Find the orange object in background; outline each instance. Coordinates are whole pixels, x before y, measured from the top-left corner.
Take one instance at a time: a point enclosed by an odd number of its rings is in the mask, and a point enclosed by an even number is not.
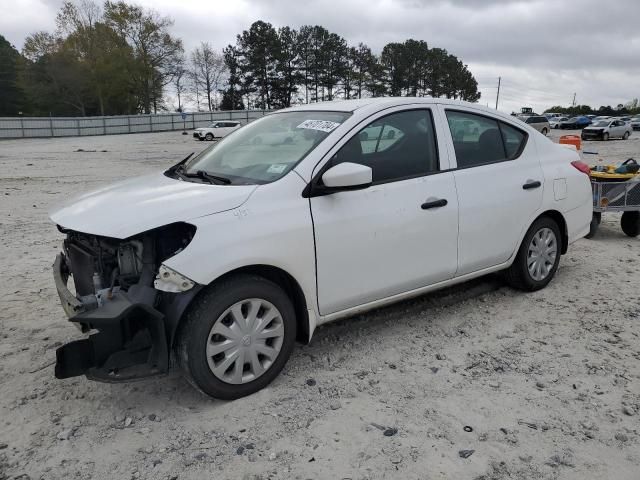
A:
[[[560,137],[559,142],[560,144],[564,144],[573,145],[575,146],[577,150],[581,150],[581,140],[580,136],[574,135],[564,135]]]

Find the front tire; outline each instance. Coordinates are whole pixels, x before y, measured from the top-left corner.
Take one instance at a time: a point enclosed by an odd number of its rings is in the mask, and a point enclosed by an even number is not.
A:
[[[293,350],[296,334],[296,321],[293,305],[286,293],[276,284],[264,278],[253,275],[235,275],[211,286],[201,294],[187,312],[178,340],[177,350],[179,363],[187,380],[206,395],[223,400],[232,400],[254,393],[268,385],[281,371]]]
[[[533,291],[543,288],[552,280],[557,270],[561,254],[561,236],[559,227],[553,219],[544,216],[537,219],[528,230],[524,238],[513,263],[505,272],[506,281],[511,286],[520,290]]]
[[[605,132],[604,134],[603,132],[602,140],[604,141],[608,141],[609,139],[609,133]]]
[[[210,133],[208,133],[205,135],[205,139],[208,141],[212,141],[214,139],[214,135]]]

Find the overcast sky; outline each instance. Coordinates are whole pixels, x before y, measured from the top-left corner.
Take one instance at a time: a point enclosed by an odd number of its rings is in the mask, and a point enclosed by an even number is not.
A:
[[[430,46],[444,48],[467,64],[477,80],[482,94],[480,103],[495,106],[497,79],[503,77],[499,108],[506,111],[518,110],[522,106],[532,106],[538,112],[556,104],[569,105],[576,92],[576,103],[596,106],[624,103],[640,95],[640,0],[338,0],[137,0],[138,4],[152,8],[174,19],[173,33],[182,39],[187,50],[206,40],[219,49],[235,41],[235,36],[258,18],[278,26],[288,25],[294,27],[306,24],[319,24],[343,36],[350,44],[367,43],[377,54],[386,43],[410,38],[426,40]],[[20,49],[27,34],[38,30],[53,30],[55,16],[62,0],[0,0],[0,33]]]

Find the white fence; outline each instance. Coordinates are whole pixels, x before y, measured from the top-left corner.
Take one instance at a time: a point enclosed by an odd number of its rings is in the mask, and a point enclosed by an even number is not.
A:
[[[243,125],[263,116],[268,112],[263,110],[239,110],[237,111],[224,111],[187,113],[184,121],[180,113],[141,115],[89,117],[6,117],[0,118],[0,138],[22,138],[55,137],[141,133],[156,132],[189,129],[205,126],[214,121],[227,120],[240,121]]]

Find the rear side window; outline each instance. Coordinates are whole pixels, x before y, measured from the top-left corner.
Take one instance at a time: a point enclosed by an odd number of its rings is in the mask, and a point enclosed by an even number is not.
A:
[[[508,160],[514,159],[518,156],[524,145],[526,138],[523,132],[504,123],[499,122],[504,142],[507,158]]]
[[[452,111],[447,110],[446,114],[454,145],[458,168],[466,168],[495,162],[515,159],[519,156],[526,143],[527,135],[518,129],[507,124],[491,118],[466,112]]]

